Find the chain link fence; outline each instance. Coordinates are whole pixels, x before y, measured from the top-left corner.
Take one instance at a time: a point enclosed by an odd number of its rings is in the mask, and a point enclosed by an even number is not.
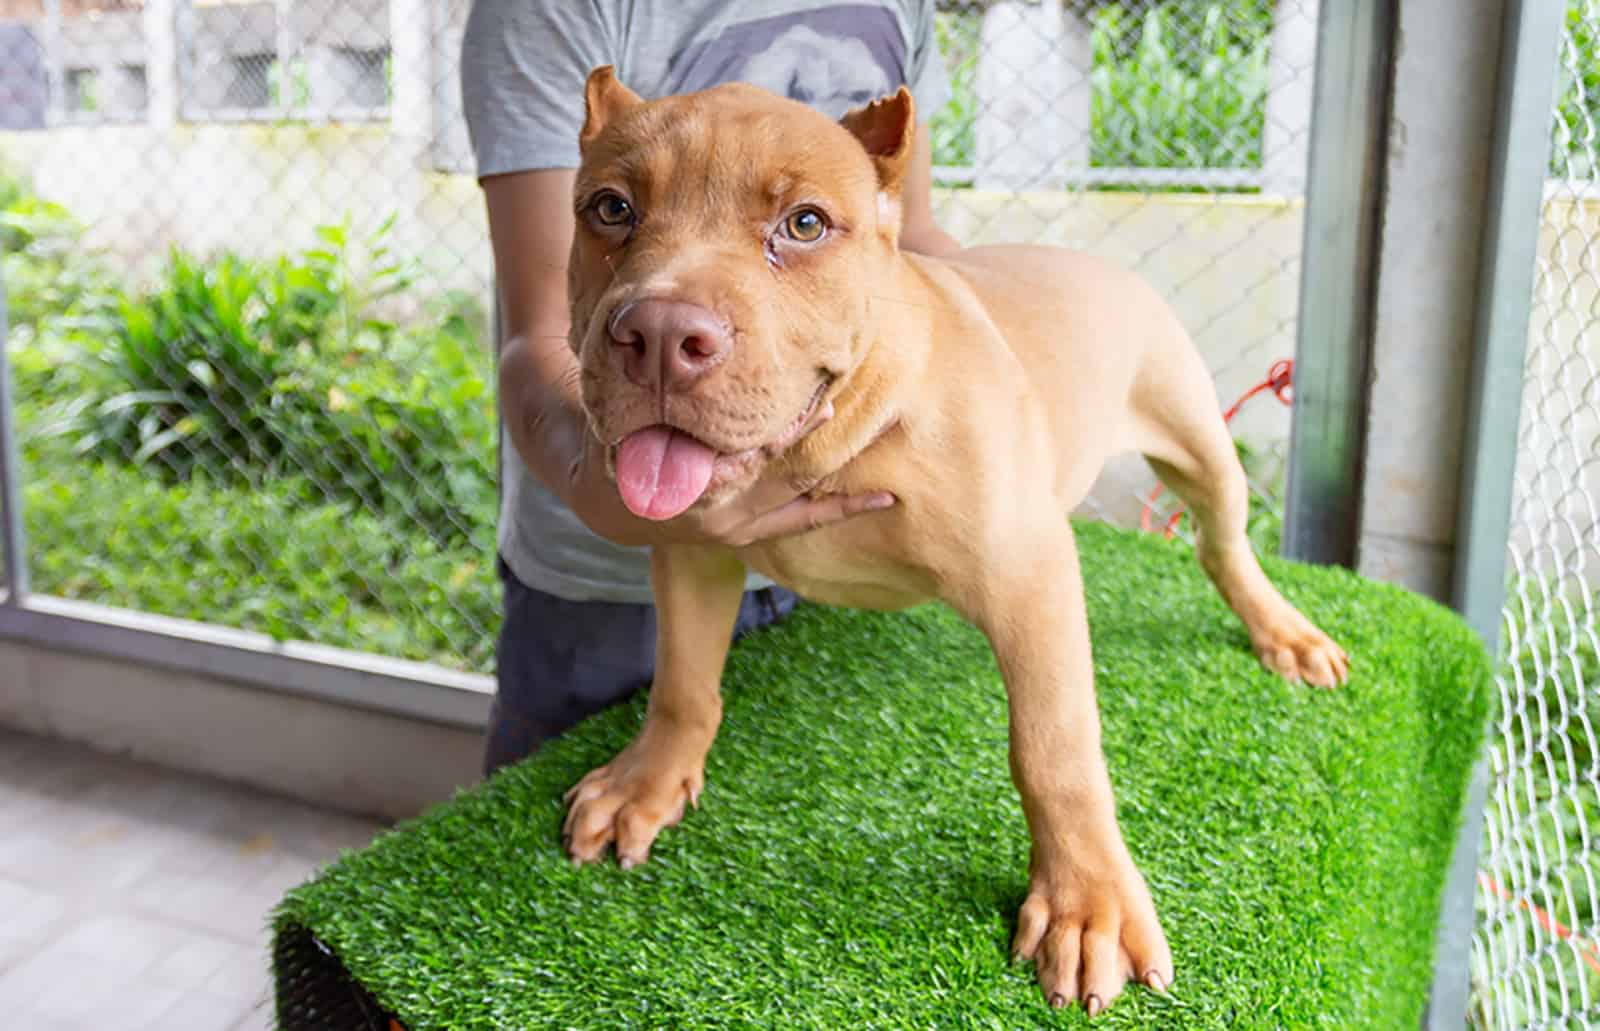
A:
[[[1272,376],[1274,363],[1293,356],[1298,305],[1299,265],[1318,11],[1317,1],[1074,3],[941,5],[940,41],[952,76],[954,99],[932,122],[936,182],[951,187],[935,206],[942,225],[965,243],[1038,241],[1080,248],[1107,255],[1142,272],[1175,305],[1216,377],[1219,406],[1227,408]],[[1241,407],[1231,423],[1254,488],[1253,538],[1264,549],[1276,550],[1290,409],[1267,396]],[[1161,528],[1175,512],[1141,459],[1128,457],[1110,466],[1084,508],[1116,523]]]
[[[461,111],[458,62],[466,0],[0,0],[0,232],[11,319],[7,349],[21,446],[28,557],[34,591],[471,670],[490,671],[499,603],[493,563],[497,501],[490,250]],[[939,3],[936,26],[954,97],[932,118],[939,222],[962,242],[1045,241],[1096,250],[1140,269],[1175,302],[1217,376],[1219,406],[1227,406],[1293,353],[1317,0]],[[1289,410],[1267,396],[1244,407],[1233,423],[1258,492],[1258,544],[1274,548]],[[1164,524],[1170,512],[1141,461],[1111,469],[1087,507],[1110,520]]]
[[[1490,756],[1492,777],[1478,881],[1479,928],[1473,942],[1473,1024],[1485,1028],[1586,1028],[1600,1024],[1600,815],[1600,749],[1597,744],[1600,632],[1595,621],[1600,575],[1600,306],[1600,0],[1570,0],[1562,41],[1552,150],[1530,324],[1509,547],[1511,578],[1504,611],[1499,703]]]
[[[497,499],[490,251],[460,104],[457,61],[468,0],[0,0],[0,257],[10,316],[5,351],[20,442],[28,569],[36,592],[483,672],[492,669],[499,591],[492,572]],[[1231,421],[1254,486],[1256,544],[1275,548],[1289,419],[1283,360],[1293,355],[1318,0],[1138,0],[941,3],[936,27],[954,95],[933,120],[937,217],[962,242],[1041,241],[1091,249],[1138,268],[1174,302],[1214,371],[1220,408],[1269,383]],[[1570,0],[1527,367],[1498,712],[1473,961],[1473,1023],[1489,1029],[1600,1025],[1600,866],[1590,828],[1600,803],[1594,684],[1600,676],[1594,585],[1600,582],[1600,144],[1600,0]],[[1172,511],[1140,461],[1111,467],[1085,508],[1117,523],[1164,527]]]

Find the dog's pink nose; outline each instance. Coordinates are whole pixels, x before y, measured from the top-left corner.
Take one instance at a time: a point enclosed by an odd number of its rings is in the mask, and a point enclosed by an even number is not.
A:
[[[609,331],[614,344],[622,353],[625,374],[635,384],[648,388],[683,389],[724,360],[732,350],[732,339],[725,324],[707,309],[694,304],[658,299],[645,299],[630,303],[617,310],[610,321]]]

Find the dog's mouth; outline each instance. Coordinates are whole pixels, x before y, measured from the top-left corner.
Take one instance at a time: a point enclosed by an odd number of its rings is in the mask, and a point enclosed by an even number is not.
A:
[[[716,477],[726,481],[747,468],[761,456],[775,457],[799,441],[810,430],[831,377],[823,377],[804,408],[781,434],[768,443],[738,452],[722,452],[678,427],[663,423],[651,425],[630,433],[613,446],[613,464],[619,493],[626,507],[636,516],[656,521],[671,520],[689,509],[706,494]]]

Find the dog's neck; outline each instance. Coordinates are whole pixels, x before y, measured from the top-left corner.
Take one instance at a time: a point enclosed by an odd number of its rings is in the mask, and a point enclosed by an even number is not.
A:
[[[837,473],[869,447],[892,431],[900,422],[904,397],[914,396],[927,364],[930,336],[928,330],[934,306],[927,276],[915,260],[896,253],[887,263],[882,289],[869,299],[869,323],[862,328],[862,359],[826,394],[834,408],[834,417],[790,450],[785,459],[791,473],[802,482],[819,481]]]

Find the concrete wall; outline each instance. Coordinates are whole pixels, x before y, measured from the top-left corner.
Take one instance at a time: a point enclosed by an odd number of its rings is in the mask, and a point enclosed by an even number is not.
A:
[[[0,639],[0,725],[78,742],[102,750],[249,785],[345,811],[393,819],[410,817],[479,779],[483,736],[477,731],[236,684],[214,676],[181,673]]]
[[[46,122],[47,84],[43,52],[38,35],[31,26],[0,20],[0,130],[35,130],[44,128]]]
[[[398,214],[396,233],[406,252],[423,258],[436,287],[484,290],[491,274],[481,195],[475,182],[464,177],[435,174],[420,168],[415,152],[395,141],[384,126],[326,128],[246,124],[179,126],[164,131],[138,127],[60,127],[48,133],[0,134],[0,161],[29,175],[40,193],[67,206],[88,229],[86,243],[137,276],[150,273],[170,245],[202,253],[227,247],[248,255],[274,255],[315,243],[314,227],[349,217],[358,235],[375,230],[390,214]]]

